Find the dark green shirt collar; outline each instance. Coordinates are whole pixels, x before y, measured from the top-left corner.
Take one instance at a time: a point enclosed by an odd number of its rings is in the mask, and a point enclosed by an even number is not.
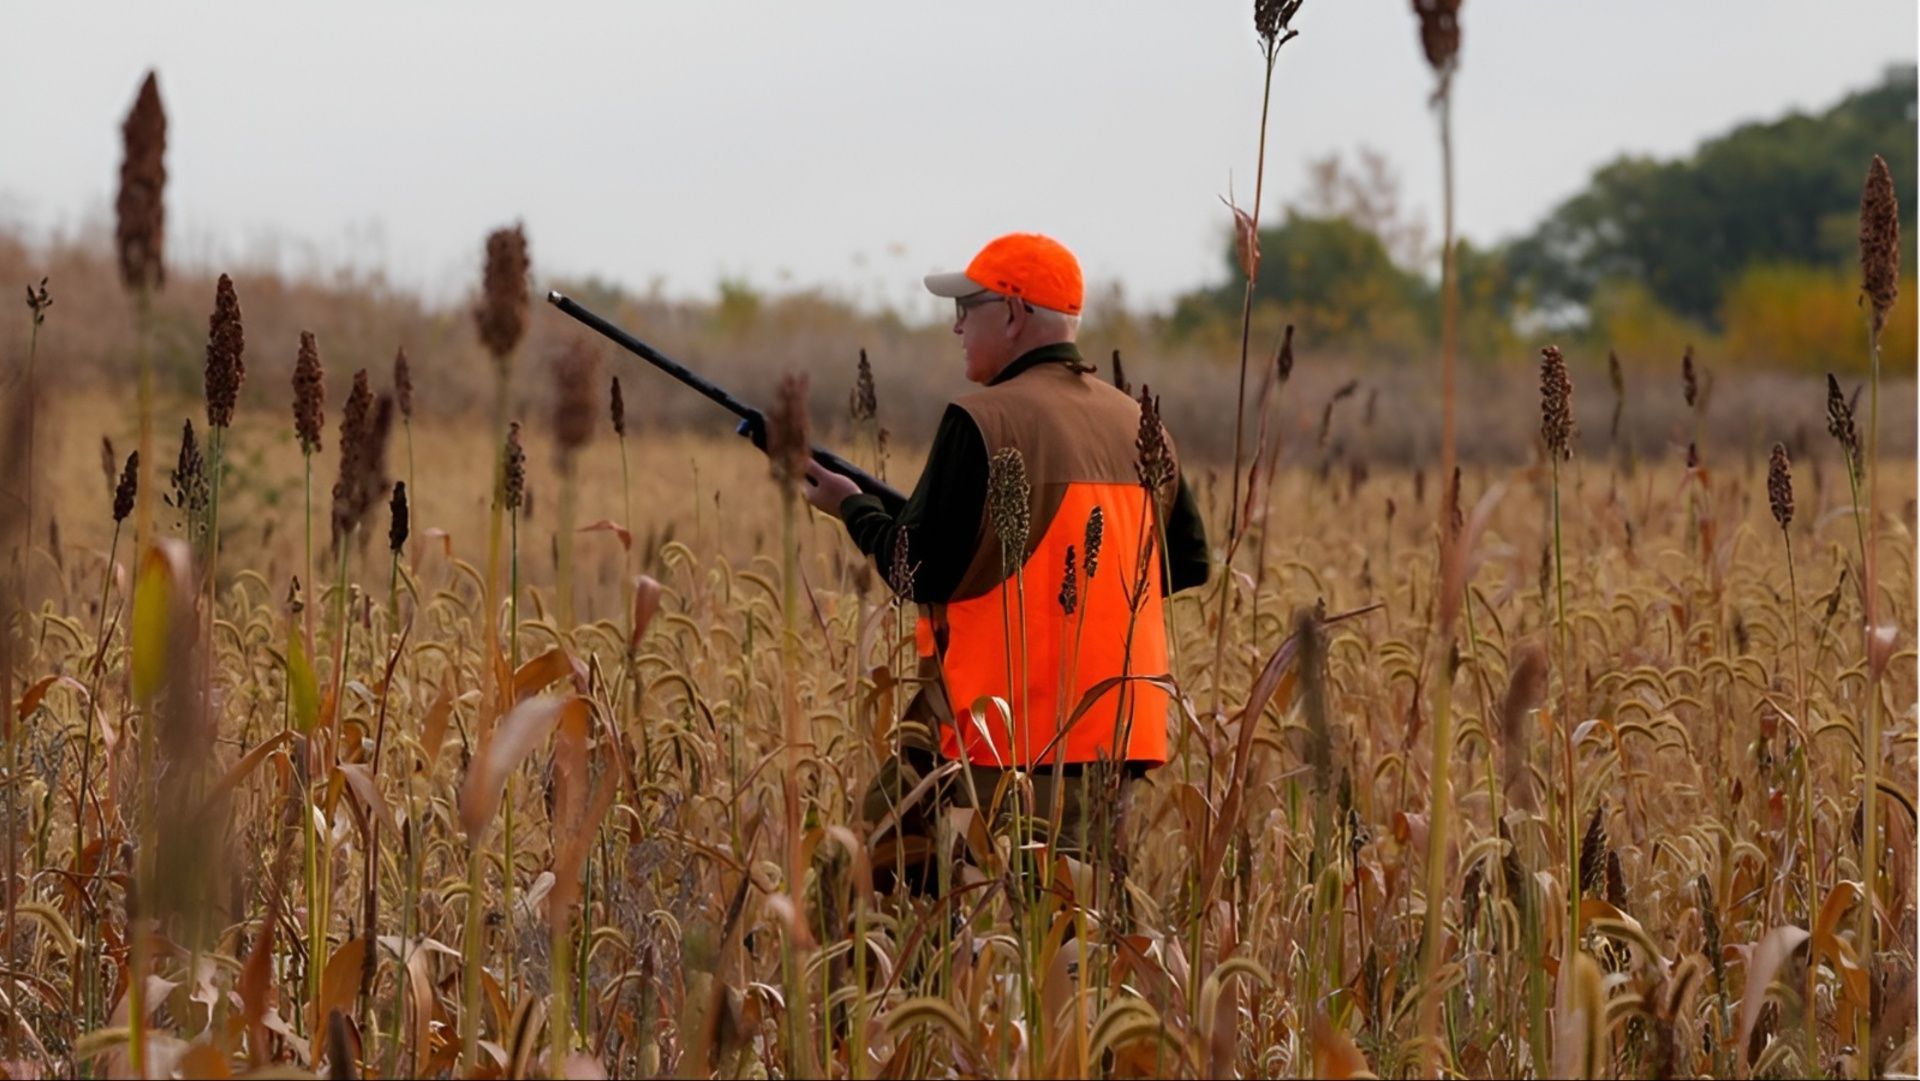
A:
[[[1072,363],[1085,364],[1075,342],[1062,342],[1038,347],[1024,354],[1010,363],[986,385],[993,386],[1007,381],[1032,368],[1044,363]]]

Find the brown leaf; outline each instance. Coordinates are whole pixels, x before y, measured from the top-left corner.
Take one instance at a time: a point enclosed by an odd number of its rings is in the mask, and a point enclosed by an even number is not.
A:
[[[450,679],[443,681],[424,719],[421,745],[423,756],[419,767],[431,775],[452,713],[453,700]]]
[[[610,531],[616,534],[624,550],[631,551],[632,543],[632,536],[630,530],[623,526],[608,519],[602,519],[588,526],[579,528],[578,532]]]
[[[523,663],[513,676],[514,701],[523,701],[532,694],[568,676],[573,676],[576,691],[585,694],[588,683],[588,674],[585,665],[561,647],[556,646],[539,656]]]
[[[634,581],[634,599],[629,650],[636,650],[648,627],[660,608],[663,589],[661,583],[647,575],[638,575]]]
[[[553,730],[564,714],[576,711],[584,714],[588,703],[576,697],[539,697],[519,704],[499,721],[485,747],[471,762],[461,795],[461,821],[471,843],[479,844],[480,835],[499,807],[507,777]]]
[[[398,836],[399,832],[390,807],[365,763],[343,763],[336,767],[346,782],[347,786],[360,801],[367,812],[378,819],[379,823],[393,835]]]
[[[69,687],[79,693],[83,700],[86,698],[86,688],[74,678],[62,675],[52,675],[44,677],[33,684],[21,697],[16,714],[17,718],[24,721],[38,706],[48,691],[57,684]]]
[[[1737,1035],[1733,1046],[1744,1054],[1749,1045],[1749,1039],[1770,985],[1781,966],[1809,936],[1808,930],[1791,926],[1780,926],[1772,929],[1754,946],[1746,967],[1747,979],[1742,995]]]
[[[1244,276],[1250,280],[1257,276],[1260,258],[1259,243],[1256,224],[1253,217],[1223,197],[1222,201],[1231,210],[1234,220],[1234,236],[1236,257]]]
[[[1334,1081],[1375,1077],[1368,1062],[1351,1037],[1344,1029],[1334,1026],[1322,1012],[1315,1016],[1311,1034],[1313,1059],[1313,1076]]]
[[[270,917],[264,920],[243,968],[238,986],[244,1019],[248,1029],[250,1059],[256,1067],[265,1061],[266,1033],[264,1022],[272,994],[272,953],[276,921]]]
[[[367,943],[366,937],[362,936],[344,943],[333,952],[322,973],[320,994],[313,1014],[315,1029],[335,1010],[349,1015],[358,989]]]

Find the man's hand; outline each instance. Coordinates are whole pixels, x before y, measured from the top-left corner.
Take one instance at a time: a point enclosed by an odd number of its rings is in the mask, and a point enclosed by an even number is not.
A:
[[[802,490],[809,504],[839,518],[841,506],[845,499],[859,492],[858,484],[841,474],[829,470],[809,458],[805,475],[806,483]]]

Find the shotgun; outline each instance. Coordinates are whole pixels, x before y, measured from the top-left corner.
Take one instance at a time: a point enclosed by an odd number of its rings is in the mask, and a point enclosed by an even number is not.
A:
[[[740,418],[735,431],[751,440],[762,453],[766,451],[766,421],[763,413],[736,398],[728,392],[556,290],[549,290],[547,300],[559,310],[663,371]],[[905,496],[833,452],[814,445],[810,448],[813,461],[854,481],[863,492],[879,497],[890,510],[896,510],[906,502]]]

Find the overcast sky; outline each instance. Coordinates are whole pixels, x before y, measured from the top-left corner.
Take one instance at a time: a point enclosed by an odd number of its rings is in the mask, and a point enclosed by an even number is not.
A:
[[[590,273],[675,296],[708,296],[723,276],[774,289],[816,287],[849,299],[931,315],[937,306],[916,293],[920,273],[959,266],[989,237],[1013,229],[1048,231],[1077,251],[1093,284],[1120,282],[1133,302],[1155,305],[1219,277],[1229,184],[1244,203],[1253,193],[1262,68],[1247,1],[966,3],[854,0],[753,3],[9,4],[0,69],[0,224],[39,238],[110,222],[123,119],[145,70],[156,66],[169,119],[168,225],[172,256],[211,265],[276,259],[289,268],[382,268],[394,282],[445,300],[475,281],[488,228],[524,219],[537,276]],[[1678,155],[1735,123],[1822,108],[1917,54],[1914,0],[1471,0],[1463,6],[1463,62],[1455,102],[1460,231],[1480,243],[1522,232],[1620,153]],[[1407,0],[1306,0],[1277,68],[1267,154],[1266,213],[1301,192],[1308,158],[1371,146],[1388,154],[1438,237],[1439,164],[1428,73]]]

